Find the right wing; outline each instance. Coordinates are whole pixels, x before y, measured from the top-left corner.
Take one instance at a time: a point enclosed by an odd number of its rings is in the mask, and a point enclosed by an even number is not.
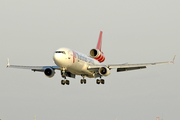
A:
[[[29,69],[35,72],[35,71],[44,72],[44,70],[48,68],[52,68],[54,70],[60,70],[61,68],[57,66],[29,66],[15,65],[10,65],[9,60],[8,58],[8,61],[7,68],[11,68],[24,69]]]

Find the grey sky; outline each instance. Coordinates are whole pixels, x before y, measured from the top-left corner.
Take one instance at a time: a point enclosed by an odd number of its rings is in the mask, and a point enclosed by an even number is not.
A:
[[[37,120],[108,120],[114,120],[116,116],[120,120],[155,120],[156,117],[164,118],[164,120],[175,119],[179,119],[180,109],[180,80],[179,69],[180,65],[179,61],[180,51],[180,0],[63,0],[0,0],[0,49],[1,53],[0,60],[0,69],[1,73],[0,78],[0,119],[5,120],[33,120],[36,113]],[[166,61],[172,60],[173,56],[177,55],[175,64],[151,67],[144,70],[126,72],[118,73],[114,70],[111,71],[111,75],[105,78],[106,82],[105,85],[97,85],[94,79],[87,78],[87,85],[80,85],[80,76],[75,79],[68,79],[72,82],[70,86],[64,86],[60,85],[61,76],[58,70],[54,77],[50,79],[46,77],[43,73],[33,72],[29,70],[6,69],[7,59],[9,56],[11,64],[32,65],[54,65],[52,58],[53,52],[60,47],[67,47],[83,53],[88,54],[91,49],[96,47],[97,42],[100,30],[103,30],[103,44],[102,49],[106,57],[105,63],[122,63],[126,62],[135,63]]]

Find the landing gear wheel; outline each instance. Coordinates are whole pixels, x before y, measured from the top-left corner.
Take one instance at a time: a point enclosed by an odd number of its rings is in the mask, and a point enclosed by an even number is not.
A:
[[[63,80],[61,80],[61,84],[64,85],[65,85],[65,81]]]
[[[67,80],[65,81],[68,86],[70,84],[69,80]]]
[[[98,78],[96,81],[97,84],[100,84],[100,80]]]
[[[105,83],[104,79],[101,79],[101,84],[104,84]]]
[[[81,79],[80,83],[83,84],[83,79]]]
[[[84,79],[84,84],[86,84],[86,79]]]
[[[86,84],[86,79],[81,79],[80,83],[83,84],[83,83]]]

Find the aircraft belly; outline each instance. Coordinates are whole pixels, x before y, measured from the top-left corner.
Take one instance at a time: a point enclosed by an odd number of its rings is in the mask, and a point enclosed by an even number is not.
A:
[[[87,77],[94,77],[94,74],[88,70],[87,69],[88,66],[87,65],[85,62],[79,61],[81,62],[75,62],[75,64],[74,64],[69,67],[68,68],[68,72],[69,70],[72,74],[81,75],[85,75]]]

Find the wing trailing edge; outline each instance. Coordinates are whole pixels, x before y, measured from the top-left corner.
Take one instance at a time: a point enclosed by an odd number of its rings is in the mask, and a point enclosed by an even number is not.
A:
[[[146,66],[142,66],[140,67],[136,67],[124,68],[117,68],[117,72],[121,72],[125,71],[134,70],[142,69],[146,68]]]

